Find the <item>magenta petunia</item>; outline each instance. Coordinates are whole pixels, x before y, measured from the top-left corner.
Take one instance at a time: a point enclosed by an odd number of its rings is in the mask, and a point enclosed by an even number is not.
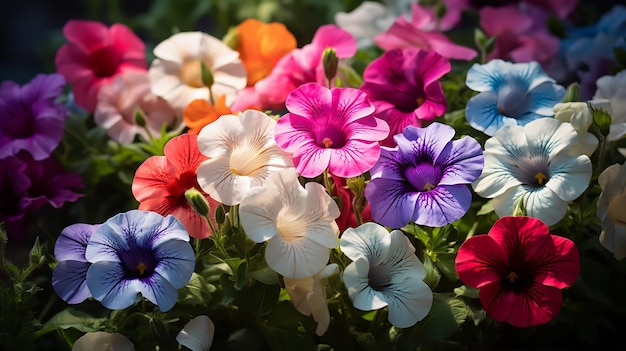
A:
[[[550,234],[548,226],[540,220],[532,217],[516,216],[506,216],[497,220],[487,235],[475,235],[466,240],[459,249],[456,259],[456,267],[459,277],[466,285],[479,289],[479,298],[488,316],[499,322],[505,322],[518,327],[527,327],[545,324],[557,315],[560,310],[563,300],[561,289],[569,287],[576,281],[580,267],[579,253],[574,243],[566,238]]]
[[[396,145],[392,137],[402,132],[406,126],[411,125],[421,127],[423,121],[430,121],[445,113],[447,106],[446,99],[439,79],[450,71],[451,67],[447,59],[433,51],[410,48],[390,50],[369,64],[364,71],[364,82],[361,88],[367,95],[376,108],[375,116],[384,120],[389,124],[390,132],[387,138],[383,141],[383,145],[392,147]]]
[[[66,83],[63,77],[59,74],[39,74],[28,83],[20,87],[17,83],[10,81],[4,81],[0,86],[0,158],[17,155],[20,151],[24,150],[28,152],[37,160],[48,158],[61,141],[64,131],[64,123],[68,116],[65,106],[57,101]]]
[[[278,120],[275,130],[275,139],[278,146],[287,152],[292,153],[294,164],[298,173],[305,177],[313,178],[323,173],[327,167],[331,174],[343,177],[355,177],[367,171],[376,163],[380,155],[380,146],[379,141],[388,136],[389,128],[385,122],[373,116],[374,107],[369,101],[365,93],[357,89],[349,88],[335,88],[329,89],[317,83],[307,83],[294,90],[287,98],[286,105],[289,112]]]

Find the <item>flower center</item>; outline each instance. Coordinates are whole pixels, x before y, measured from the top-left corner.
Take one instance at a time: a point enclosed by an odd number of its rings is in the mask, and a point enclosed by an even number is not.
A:
[[[199,59],[187,60],[189,61],[184,62],[180,72],[180,75],[182,82],[189,86],[196,88],[200,88],[203,87],[202,80],[202,72],[201,63]]]
[[[253,147],[257,144],[245,147],[239,147],[234,149],[231,155],[230,162],[230,169],[233,174],[239,176],[255,176],[267,166],[270,158],[271,153],[269,149],[265,147],[259,148]]]
[[[534,177],[538,184],[539,185],[543,185],[543,183],[547,180],[547,176],[543,173],[541,172],[537,172]]]
[[[523,183],[538,188],[544,186],[550,179],[551,173],[548,158],[544,155],[539,154],[535,155],[523,157],[518,160],[514,173],[519,180]]]
[[[321,129],[316,132],[316,142],[318,146],[325,148],[340,148],[344,146],[346,142],[346,137],[341,128],[331,123],[326,124],[328,125],[321,126]]]
[[[140,262],[137,266],[136,268],[139,273],[140,276],[144,276],[145,273],[147,269],[147,266],[142,262]]]
[[[0,122],[0,131],[14,139],[25,139],[34,135],[35,133],[35,119],[32,110],[28,107],[20,105],[21,106],[14,106],[14,108],[8,109],[7,113],[13,117],[4,122]]]
[[[118,68],[121,62],[121,55],[115,50],[109,47],[103,47],[92,52],[89,56],[88,61],[88,65],[91,69],[95,76],[99,78],[110,77],[114,75]]]
[[[374,265],[370,265],[370,268],[368,276],[368,283],[371,288],[377,291],[383,291],[391,285],[391,277],[389,273],[381,266]]]
[[[498,102],[497,107],[498,111],[504,116],[516,118],[521,116],[527,112],[528,108],[526,100],[526,85],[520,81],[515,81],[501,87],[497,95]]]
[[[281,237],[285,242],[292,243],[296,242],[303,238],[308,229],[307,223],[301,217],[295,213],[295,211],[288,208],[283,208],[279,213],[277,220],[276,227]]]
[[[435,189],[441,179],[442,173],[441,166],[426,162],[413,166],[406,169],[404,175],[405,177],[417,192],[426,192]]]

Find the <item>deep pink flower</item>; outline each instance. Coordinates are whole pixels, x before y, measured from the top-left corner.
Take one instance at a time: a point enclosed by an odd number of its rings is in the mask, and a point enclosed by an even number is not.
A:
[[[574,243],[566,238],[550,234],[548,226],[537,218],[517,216],[518,217],[505,216],[497,221],[487,235],[479,235],[468,238],[460,247],[456,259],[456,267],[459,277],[466,285],[479,289],[479,298],[488,316],[499,322],[505,322],[518,327],[526,327],[540,325],[546,323],[556,316],[560,310],[563,298],[560,290],[571,286],[577,278],[579,271],[579,253]]]
[[[382,119],[390,125],[390,132],[387,138],[383,141],[383,145],[392,147],[396,145],[392,137],[402,132],[406,126],[411,125],[421,127],[423,121],[430,121],[445,113],[447,106],[446,99],[439,79],[451,70],[450,64],[447,59],[433,51],[412,48],[396,49],[386,52],[367,66],[363,74],[364,82],[361,88],[376,107],[375,116]]]
[[[307,83],[294,90],[287,98],[286,105],[289,112],[278,120],[275,130],[275,138],[277,145],[285,151],[293,154],[293,159],[297,172],[302,176],[312,178],[322,174],[327,167],[330,173],[342,177],[355,177],[367,171],[378,161],[380,153],[379,141],[388,136],[389,128],[385,122],[372,116],[374,107],[361,90],[350,88],[335,88],[329,89],[317,83]]]
[[[311,43],[293,51],[284,56],[277,62],[269,76],[262,79],[255,84],[254,88],[262,103],[263,107],[277,107],[284,103],[289,93],[304,83],[315,82],[325,84],[324,72],[321,60],[323,51],[328,47],[335,48],[337,57],[341,60],[352,57],[356,53],[357,47],[356,41],[352,35],[335,25],[329,24],[319,27],[314,36]]]
[[[145,54],[145,44],[126,26],[122,24],[113,24],[110,28],[99,22],[84,20],[69,20],[63,28],[63,33],[69,42],[60,47],[55,56],[55,63],[57,71],[63,75],[68,82],[72,84],[72,90],[77,104],[89,112],[93,112],[96,106],[98,93],[101,86],[108,83],[116,75],[130,69],[147,70],[147,62]]]
[[[475,50],[455,44],[437,29],[437,18],[435,14],[423,8],[417,3],[413,3],[412,8],[411,21],[407,20],[406,16],[399,16],[387,31],[374,37],[374,42],[381,48],[386,51],[398,48],[415,48],[430,49],[449,59],[467,60],[471,60],[478,54]]]
[[[519,63],[536,61],[544,65],[559,51],[559,40],[555,37],[548,33],[543,21],[538,19],[538,15],[523,12],[521,8],[515,5],[509,5],[500,7],[484,7],[479,11],[480,21],[480,26],[488,37],[496,36],[494,50],[489,54],[489,59],[499,58],[505,60],[510,60]]]
[[[59,144],[63,136],[64,130],[64,123],[68,116],[67,110],[64,105],[56,101],[63,91],[66,82],[60,74],[39,74],[28,83],[21,87],[13,81],[4,81],[0,86],[0,158],[15,156],[22,150],[29,152],[35,160],[42,160],[49,157]]]
[[[156,212],[164,216],[172,215],[182,222],[191,237],[202,239],[208,237],[211,233],[209,226],[204,218],[195,212],[186,199],[185,193],[189,188],[194,188],[204,195],[209,205],[209,217],[215,227],[214,216],[215,210],[219,203],[213,199],[200,188],[197,179],[197,169],[200,164],[209,158],[199,152],[197,141],[198,135],[186,133],[172,139],[165,145],[164,156],[152,156],[140,165],[135,174],[132,185],[133,196],[140,202],[138,209]]]

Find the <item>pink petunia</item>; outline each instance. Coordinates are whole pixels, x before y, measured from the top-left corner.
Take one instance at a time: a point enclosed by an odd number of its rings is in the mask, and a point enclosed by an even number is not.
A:
[[[385,32],[374,37],[374,42],[381,48],[386,51],[398,48],[419,48],[432,50],[449,59],[467,60],[471,60],[478,55],[476,51],[470,48],[458,45],[449,40],[437,27],[438,20],[435,14],[423,8],[417,3],[412,3],[412,10],[411,19],[409,22],[405,16],[399,16],[389,29]]]
[[[275,130],[275,139],[278,146],[287,152],[293,154],[293,159],[297,172],[302,176],[311,178],[321,175],[327,167],[330,173],[342,177],[353,177],[368,171],[376,162],[380,155],[379,141],[387,137],[389,130],[388,125],[380,119],[373,117],[374,107],[369,101],[365,93],[357,89],[349,88],[335,88],[329,89],[317,83],[307,83],[294,90],[287,98],[286,105],[289,112],[278,120]]]
[[[580,267],[578,250],[572,241],[563,237],[550,234],[548,226],[537,218],[518,216],[507,216],[498,219],[487,235],[476,235],[466,240],[459,249],[456,260],[456,267],[459,277],[466,285],[479,289],[479,298],[488,316],[499,322],[505,322],[518,327],[528,327],[547,323],[558,314],[564,299],[560,290],[569,287],[576,281]]]
[[[279,107],[284,103],[289,93],[303,84],[311,82],[325,83],[324,70],[322,64],[322,53],[327,48],[335,48],[337,56],[340,60],[350,58],[356,53],[357,47],[356,41],[352,35],[335,25],[328,24],[319,27],[314,36],[311,43],[293,51],[284,56],[277,62],[269,76],[257,82],[254,87],[256,93],[263,107]]]
[[[439,79],[450,71],[450,64],[447,59],[433,51],[413,48],[389,50],[369,64],[364,71],[364,83],[361,88],[376,107],[375,116],[382,119],[389,124],[390,130],[389,136],[383,141],[383,145],[392,147],[396,145],[392,137],[402,132],[406,126],[411,125],[421,127],[424,122],[430,121],[446,113],[447,103]]]
[[[195,188],[203,194],[209,205],[209,218],[214,219],[215,210],[219,203],[202,191],[197,180],[197,167],[208,158],[199,151],[197,144],[198,135],[185,133],[172,139],[165,145],[164,156],[152,156],[142,163],[137,170],[132,185],[133,196],[140,202],[138,209],[156,212],[164,216],[171,214],[182,222],[191,237],[202,239],[208,237],[211,232],[207,222],[204,218],[195,212],[186,199],[185,192],[191,188]]]
[[[480,26],[488,37],[496,36],[494,50],[489,54],[489,59],[499,58],[505,60],[510,60],[520,63],[536,61],[543,65],[559,52],[559,40],[548,32],[543,21],[538,19],[543,13],[535,11],[530,13],[535,8],[529,7],[526,12],[516,5],[498,7],[484,7],[479,11],[480,21]]]
[[[145,52],[145,44],[127,26],[118,23],[108,27],[98,21],[80,20],[69,20],[63,28],[63,33],[69,42],[60,47],[55,56],[55,62],[56,68],[72,86],[72,90],[77,104],[89,112],[93,112],[96,107],[98,95],[101,86],[108,83],[117,75],[130,69],[147,70],[147,63]]]

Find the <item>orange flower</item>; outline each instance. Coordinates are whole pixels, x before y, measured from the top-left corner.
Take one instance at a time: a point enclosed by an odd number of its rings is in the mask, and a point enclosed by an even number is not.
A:
[[[198,134],[201,128],[214,121],[221,116],[227,114],[231,114],[232,112],[226,105],[226,95],[221,95],[218,99],[215,105],[211,105],[208,101],[201,99],[194,100],[183,110],[183,121],[189,129],[189,133],[194,134]]]
[[[294,36],[283,24],[275,22],[267,24],[255,19],[250,18],[241,23],[237,28],[238,32],[238,41],[236,49],[240,54],[240,59],[242,60],[247,71],[248,86],[251,86],[261,79],[269,75],[277,61],[286,54],[295,49],[297,44]]]

